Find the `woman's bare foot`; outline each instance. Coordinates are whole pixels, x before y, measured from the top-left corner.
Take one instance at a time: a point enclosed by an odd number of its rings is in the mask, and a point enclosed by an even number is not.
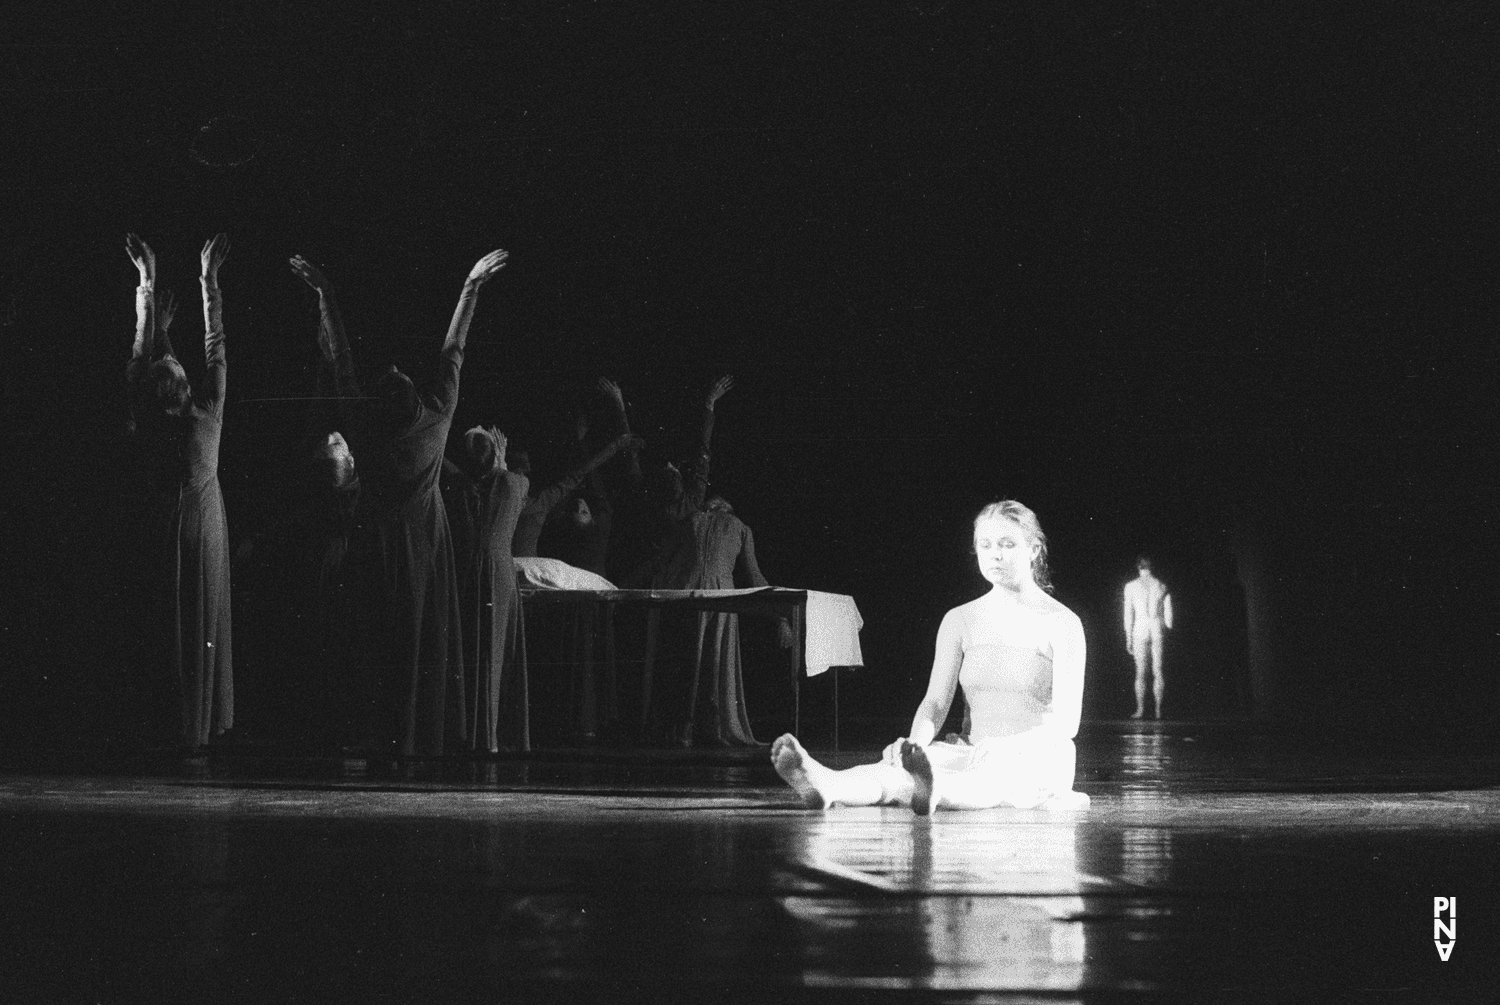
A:
[[[829,802],[812,778],[824,768],[811,758],[792,734],[784,734],[771,744],[771,759],[777,772],[796,792],[806,806],[813,809],[823,809]]]
[[[913,782],[911,805],[913,812],[918,815],[929,815],[934,808],[933,769],[924,748],[909,741],[903,741],[900,752],[902,767],[911,775]]]

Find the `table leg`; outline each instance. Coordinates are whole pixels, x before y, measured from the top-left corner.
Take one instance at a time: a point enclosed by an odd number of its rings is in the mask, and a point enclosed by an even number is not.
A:
[[[804,619],[805,611],[803,605],[795,605],[791,611],[791,624],[793,644],[791,648],[792,670],[792,678],[794,693],[794,735],[800,735],[800,680],[802,672],[804,645]]]
[[[525,614],[526,608],[522,603],[518,629],[518,650],[519,654],[518,667],[520,676],[522,716],[521,731],[521,750],[528,753],[531,749],[529,706],[529,675],[525,626],[526,622]]]

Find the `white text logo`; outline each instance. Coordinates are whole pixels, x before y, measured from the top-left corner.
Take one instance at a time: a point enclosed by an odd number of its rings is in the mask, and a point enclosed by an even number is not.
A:
[[[1433,932],[1434,942],[1441,960],[1448,961],[1456,942],[1456,897],[1434,897],[1434,915]],[[1447,921],[1443,920],[1446,913]]]

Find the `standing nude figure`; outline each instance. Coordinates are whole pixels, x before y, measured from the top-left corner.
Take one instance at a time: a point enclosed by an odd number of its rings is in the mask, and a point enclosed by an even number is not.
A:
[[[1173,627],[1173,609],[1171,596],[1164,583],[1153,575],[1151,559],[1142,555],[1137,561],[1138,577],[1127,583],[1124,589],[1123,605],[1126,646],[1134,661],[1136,708],[1131,718],[1138,719],[1144,716],[1148,662],[1151,670],[1154,718],[1160,719],[1165,686],[1163,663],[1163,633]]]

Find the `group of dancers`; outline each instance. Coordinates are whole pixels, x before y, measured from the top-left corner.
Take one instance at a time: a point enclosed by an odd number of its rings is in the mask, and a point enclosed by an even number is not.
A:
[[[440,355],[437,379],[424,391],[393,364],[364,386],[358,381],[332,285],[312,263],[295,256],[290,267],[318,294],[320,355],[338,407],[338,426],[320,435],[315,451],[319,503],[310,509],[298,594],[322,651],[310,654],[352,700],[345,705],[364,744],[405,755],[500,749],[500,687],[519,618],[516,556],[533,553],[547,514],[616,452],[627,453],[632,482],[639,484],[639,439],[631,435],[619,386],[600,382],[620,415],[622,432],[555,486],[531,492],[527,459],[517,457],[498,428],[479,426],[464,432],[454,461],[446,460],[468,330],[483,286],[506,265],[507,253],[497,249],[476,262],[464,282]],[[974,554],[990,591],[944,616],[929,685],[907,736],[889,745],[878,763],[837,771],[820,764],[788,733],[770,746],[773,766],[808,806],[892,804],[923,814],[942,808],[1087,805],[1087,797],[1072,791],[1086,647],[1080,619],[1050,595],[1046,538],[1033,511],[1007,500],[987,506],[974,520]],[[170,295],[157,299],[155,256],[134,233],[126,247],[139,273],[136,333],[128,371],[133,428],[150,461],[159,612],[179,687],[182,743],[196,750],[235,726],[227,522],[217,472],[226,388],[226,344],[218,276],[230,244],[223,233],[206,243],[201,253],[207,382],[195,392],[173,351],[168,332],[176,306]],[[658,588],[715,589],[733,586],[735,569],[762,586],[750,533],[724,501],[707,498],[714,405],[733,383],[725,377],[705,397],[695,454],[685,465],[659,467],[645,493],[657,530],[630,580]],[[700,614],[688,696],[674,739],[732,745],[755,743],[745,712],[737,627],[732,615]],[[569,564],[600,573],[608,570],[609,493],[575,498],[565,539]],[[937,738],[960,685],[967,703],[963,733]],[[648,629],[648,650],[661,644],[655,617]]]
[[[278,569],[278,600],[303,627],[291,652],[307,677],[322,680],[319,720],[340,744],[406,756],[501,748],[501,686],[514,651],[520,609],[515,557],[534,556],[549,525],[556,556],[579,569],[618,577],[622,585],[689,590],[768,585],[756,562],[752,534],[726,501],[707,493],[715,405],[734,383],[723,377],[705,395],[695,452],[683,465],[665,464],[643,477],[638,457],[644,442],[629,431],[623,392],[610,380],[599,381],[619,417],[620,432],[590,454],[580,420],[578,465],[558,482],[533,491],[528,461],[495,426],[475,426],[449,444],[467,335],[481,288],[506,265],[507,253],[499,249],[478,260],[464,281],[430,387],[421,389],[394,364],[363,384],[358,378],[332,283],[313,263],[295,256],[290,267],[319,297],[320,386],[338,408],[309,446],[302,503],[280,529],[289,568]],[[205,244],[201,257],[207,381],[193,389],[168,336],[176,302],[156,292],[156,256],[134,233],[126,248],[138,271],[136,332],[128,375],[134,438],[144,452],[152,486],[151,547],[157,626],[179,688],[182,745],[197,751],[235,728],[229,530],[217,475],[228,366],[218,275],[230,245],[222,233]],[[684,625],[652,615],[647,632],[648,659],[664,652],[683,672],[657,703],[677,744],[754,745],[745,705],[736,616],[705,612]],[[627,505],[634,534],[612,552],[613,497]],[[623,492],[611,492],[597,475],[616,454],[624,454]],[[580,730],[591,733],[615,707],[590,699]]]

